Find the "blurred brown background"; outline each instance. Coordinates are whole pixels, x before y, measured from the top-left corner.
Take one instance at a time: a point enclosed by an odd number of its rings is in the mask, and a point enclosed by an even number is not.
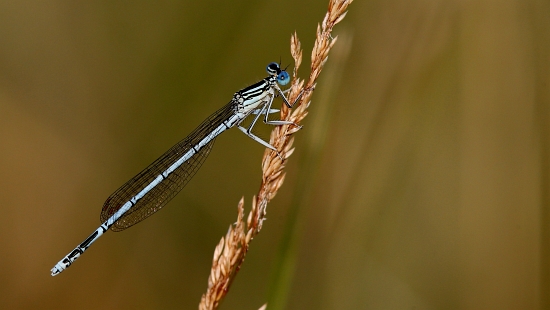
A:
[[[303,130],[296,135],[296,152],[288,164],[287,182],[269,208],[267,220],[221,309],[257,309],[267,300],[276,309],[550,309],[550,3],[536,0],[430,1],[355,1],[343,23],[334,30],[341,36],[322,76]],[[306,78],[316,25],[326,13],[326,1],[98,1],[0,2],[0,274],[0,309],[195,309],[206,286],[214,247],[236,217],[236,203],[244,194],[247,208],[259,184],[262,147],[234,129],[222,135],[198,175],[162,212],[121,233],[106,233],[77,263],[54,279],[49,271],[54,264],[97,228],[102,204],[111,193],[181,139],[210,114],[229,101],[234,92],[266,76],[265,66],[272,61],[290,62],[289,35],[296,29],[305,50],[301,75]],[[283,247],[289,235],[296,247]],[[283,277],[279,266],[292,264]]]

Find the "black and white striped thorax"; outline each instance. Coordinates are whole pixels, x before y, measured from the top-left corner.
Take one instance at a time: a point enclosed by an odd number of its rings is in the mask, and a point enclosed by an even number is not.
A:
[[[247,116],[253,110],[262,104],[266,102],[265,99],[270,100],[275,97],[275,87],[277,87],[277,76],[269,76],[258,82],[243,89],[239,91],[234,94],[234,100],[237,104],[237,113],[241,113]]]

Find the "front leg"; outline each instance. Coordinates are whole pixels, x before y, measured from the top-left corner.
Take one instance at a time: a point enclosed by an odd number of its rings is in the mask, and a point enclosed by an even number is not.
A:
[[[265,113],[264,123],[266,124],[273,125],[293,125],[299,128],[300,130],[303,126],[298,125],[293,122],[281,120],[269,120],[268,117],[269,117],[269,113]],[[289,103],[285,96],[284,93],[288,91],[288,89],[285,91],[281,91],[277,85],[277,89],[280,94],[285,102],[285,103]],[[268,111],[271,110],[271,107],[273,100],[271,99],[268,104]],[[293,103],[295,103],[300,99],[301,95],[302,94],[300,94],[296,101]]]
[[[282,91],[278,85],[275,85],[275,87],[278,93],[278,96],[281,96],[284,102],[287,106],[288,108],[292,108],[301,98],[305,90],[306,89],[302,89],[300,93],[297,98],[296,98],[292,104],[290,103],[285,95],[288,91],[289,93],[290,88],[284,91]]]

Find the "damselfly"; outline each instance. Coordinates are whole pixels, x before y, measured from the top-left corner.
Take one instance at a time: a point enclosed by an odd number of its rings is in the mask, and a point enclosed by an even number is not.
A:
[[[127,182],[112,194],[105,202],[101,212],[100,219],[103,224],[83,242],[60,261],[51,270],[51,275],[55,276],[70,266],[95,241],[109,229],[116,231],[121,231],[143,220],[158,211],[182,189],[195,174],[211,151],[215,138],[224,131],[232,127],[236,126],[249,137],[280,155],[276,148],[252,133],[252,129],[260,116],[265,115],[264,123],[272,125],[297,125],[288,121],[268,119],[269,114],[279,111],[270,109],[274,98],[280,96],[285,104],[290,108],[299,100],[300,96],[291,104],[285,96],[286,91],[282,91],[279,85],[284,86],[290,81],[289,74],[276,63],[270,63],[266,69],[269,75],[262,80],[235,93],[231,101],[209,117],[184,139],[170,149],[141,172]],[[240,125],[247,117],[256,114],[249,126],[246,128]]]

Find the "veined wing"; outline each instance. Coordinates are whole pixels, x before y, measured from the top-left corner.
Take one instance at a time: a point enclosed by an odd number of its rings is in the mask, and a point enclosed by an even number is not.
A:
[[[205,137],[235,113],[236,103],[232,101],[211,115],[184,139],[175,145],[142,171],[127,182],[113,193],[105,202],[100,215],[101,223],[106,221],[127,202],[133,198],[162,174],[177,161],[194,147]],[[123,215],[109,228],[114,231],[121,231],[143,220],[158,211],[178,193],[182,190],[200,168],[213,146],[214,138],[187,160],[171,172],[159,183],[151,189],[142,197]]]

